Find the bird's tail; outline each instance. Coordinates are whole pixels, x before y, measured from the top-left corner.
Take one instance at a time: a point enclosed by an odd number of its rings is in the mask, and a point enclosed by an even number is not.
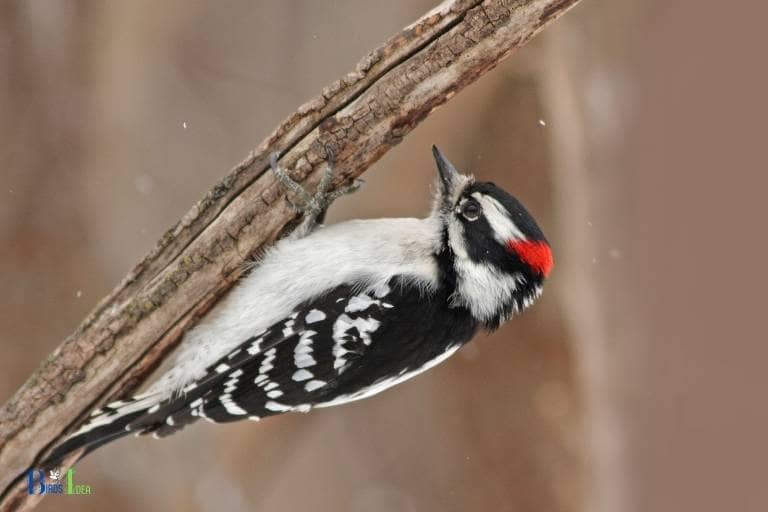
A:
[[[50,455],[41,463],[41,467],[48,468],[57,467],[65,457],[76,451],[83,450],[78,459],[82,457],[101,446],[131,433],[146,433],[142,430],[138,431],[130,428],[130,424],[139,418],[153,411],[167,397],[158,393],[149,393],[123,400],[115,401],[92,413],[87,423],[71,435],[62,443],[54,448]]]

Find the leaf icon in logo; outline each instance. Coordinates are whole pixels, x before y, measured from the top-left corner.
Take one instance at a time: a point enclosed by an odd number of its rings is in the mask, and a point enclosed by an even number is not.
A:
[[[61,475],[60,469],[51,469],[49,473],[50,478],[53,480],[59,480],[59,479]]]

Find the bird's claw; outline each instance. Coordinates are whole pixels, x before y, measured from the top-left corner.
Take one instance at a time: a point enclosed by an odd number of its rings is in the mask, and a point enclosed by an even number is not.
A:
[[[309,193],[305,188],[290,177],[278,164],[279,153],[275,152],[270,155],[270,162],[272,170],[279,182],[288,190],[294,194],[298,201],[288,199],[288,203],[293,210],[304,215],[304,221],[294,232],[297,237],[305,236],[321,221],[328,207],[339,197],[352,193],[359,189],[364,180],[354,179],[352,183],[338,188],[329,192],[333,179],[334,173],[335,155],[330,147],[326,145],[327,160],[328,164],[323,173],[314,194]]]

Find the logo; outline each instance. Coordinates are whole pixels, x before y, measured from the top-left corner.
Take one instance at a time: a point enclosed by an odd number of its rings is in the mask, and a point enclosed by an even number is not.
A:
[[[64,475],[64,481],[61,481],[62,474],[60,469],[55,468],[49,471],[47,480],[45,471],[41,469],[29,469],[27,478],[29,495],[90,495],[93,493],[90,485],[75,483],[74,479],[75,469],[73,468],[68,469]]]

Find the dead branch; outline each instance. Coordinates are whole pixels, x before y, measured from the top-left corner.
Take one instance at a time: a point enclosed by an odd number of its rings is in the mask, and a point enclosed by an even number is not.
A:
[[[499,63],[579,0],[447,0],[364,57],[354,70],[324,89],[320,95],[300,107],[188,212],[58,348],[0,410],[0,487],[3,491],[0,509],[9,510],[34,505],[18,477],[98,404],[128,394],[139,385],[178,342],[184,332],[241,276],[247,258],[283,235],[293,224],[296,215],[281,198],[285,194],[267,170],[269,153],[279,151],[283,156],[280,163],[297,179],[313,187],[319,178],[317,171],[326,160],[326,144],[336,153],[337,187],[362,173],[436,108]]]

